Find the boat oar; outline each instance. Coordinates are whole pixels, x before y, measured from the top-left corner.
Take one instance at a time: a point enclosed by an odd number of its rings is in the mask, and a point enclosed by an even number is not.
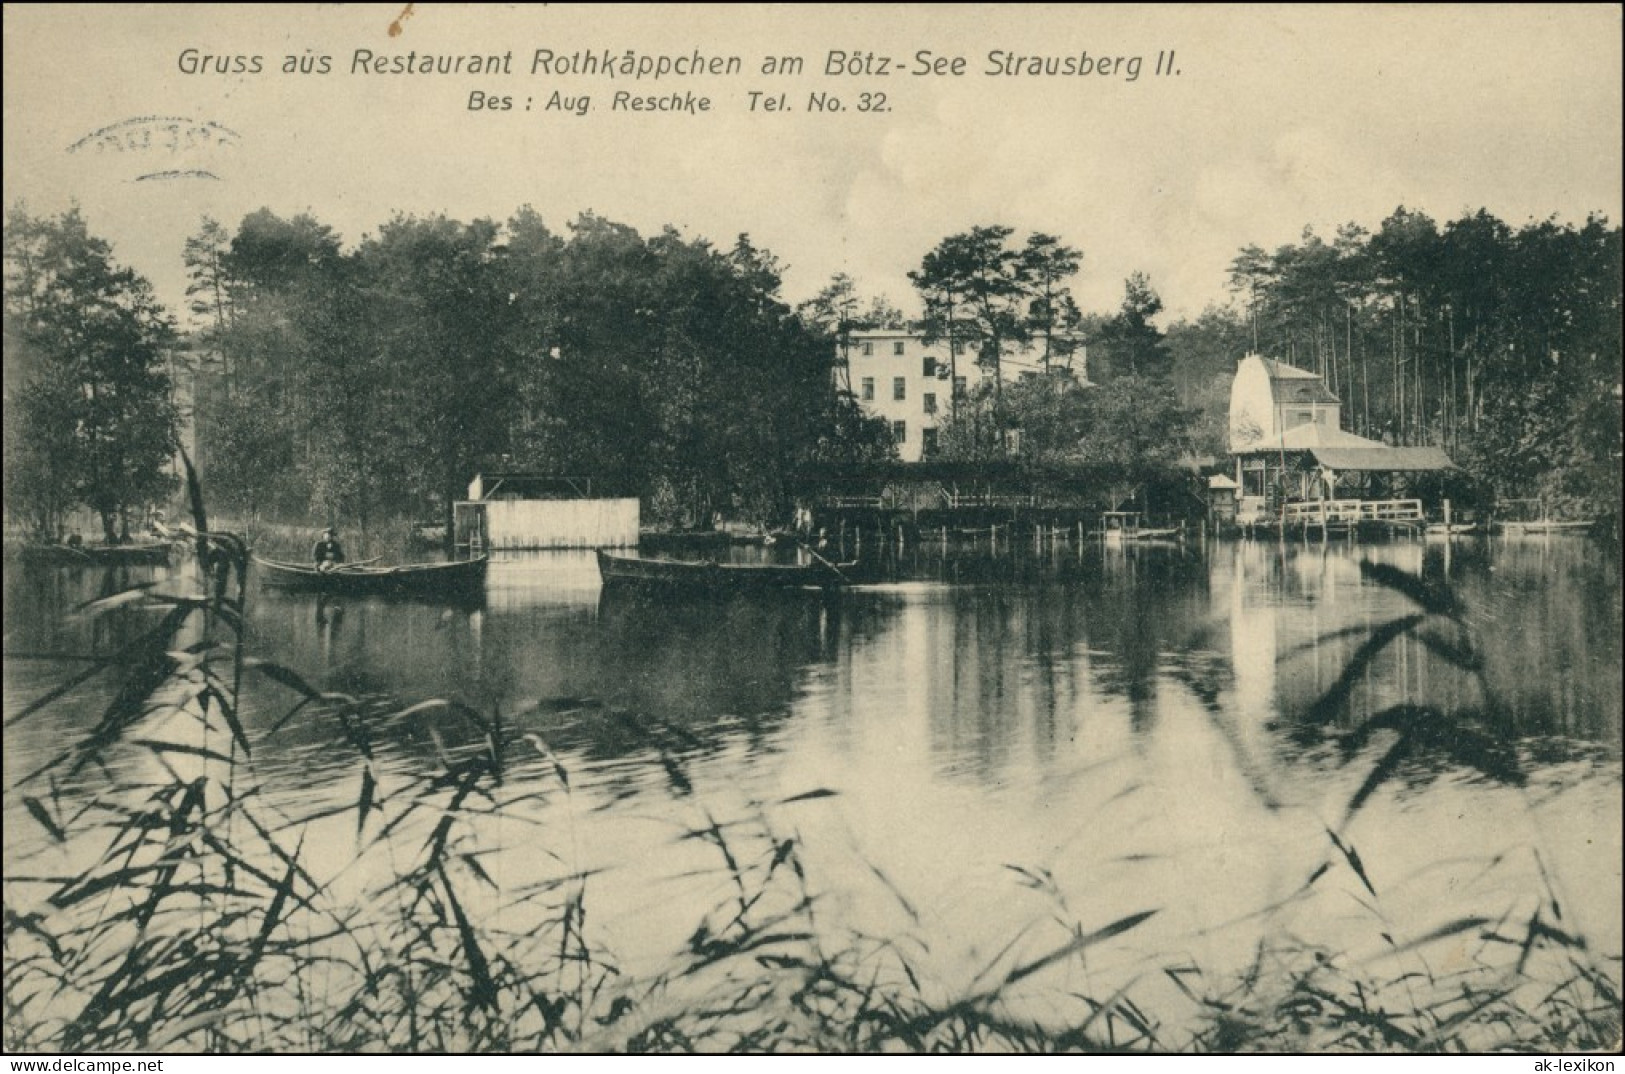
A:
[[[375,563],[383,557],[381,556],[376,556],[368,559],[354,562],[337,564],[332,567],[327,573],[333,573],[365,567],[368,564]]]
[[[827,559],[806,543],[798,539],[798,544],[809,553],[813,559],[830,570],[846,584],[855,584],[852,579],[848,576],[834,563]]]

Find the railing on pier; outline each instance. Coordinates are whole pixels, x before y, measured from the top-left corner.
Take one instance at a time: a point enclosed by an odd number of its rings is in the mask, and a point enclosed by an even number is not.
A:
[[[988,492],[962,492],[944,487],[938,490],[944,507],[949,509],[970,508],[1035,508],[1043,505],[1039,497],[1031,494],[1007,494]]]
[[[1368,522],[1389,523],[1421,523],[1426,521],[1420,499],[1374,500],[1350,500],[1326,500],[1291,503],[1282,506],[1281,522],[1286,526],[1299,525],[1322,526]]]

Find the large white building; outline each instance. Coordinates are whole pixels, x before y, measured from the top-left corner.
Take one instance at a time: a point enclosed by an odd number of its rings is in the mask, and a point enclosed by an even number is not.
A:
[[[921,332],[907,328],[853,331],[847,346],[842,373],[864,411],[889,422],[902,462],[918,462],[936,451],[938,428],[952,413],[954,393],[963,398],[992,377],[992,371],[979,366],[972,346],[961,344],[956,363],[945,339],[927,345]],[[1042,343],[1005,355],[1000,365],[1005,382],[1040,376],[1044,368]],[[1086,355],[1081,345],[1069,357],[1072,374],[1085,383]],[[1052,365],[1068,367],[1064,359]]]

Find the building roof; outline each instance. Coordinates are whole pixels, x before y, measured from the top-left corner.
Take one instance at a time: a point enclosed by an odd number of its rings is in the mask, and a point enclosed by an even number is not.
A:
[[[889,338],[915,338],[923,336],[923,330],[912,326],[906,326],[898,328],[873,328],[853,329],[847,334],[854,340]]]
[[[1318,375],[1291,365],[1277,359],[1261,358],[1263,365],[1273,379],[1320,379]]]
[[[1336,403],[1340,400],[1326,385],[1323,378],[1316,374],[1287,364],[1278,360],[1265,358],[1260,360],[1269,376],[1273,400],[1279,404],[1304,403]]]
[[[1435,447],[1394,447],[1318,422],[1306,422],[1252,444],[1237,454],[1250,455],[1267,455],[1291,453],[1309,453],[1320,466],[1335,471],[1410,472],[1449,470],[1458,468],[1443,450]],[[1313,376],[1296,369],[1290,382]],[[1279,364],[1264,359],[1267,366]]]
[[[1455,465],[1442,449],[1434,447],[1391,447],[1380,445],[1373,448],[1319,447],[1311,449],[1311,454],[1321,466],[1334,471],[1362,471],[1395,472],[1437,471],[1455,469]]]
[[[1324,448],[1366,449],[1383,448],[1383,444],[1324,424],[1311,422],[1295,426],[1273,437],[1268,437],[1248,446],[1242,454],[1271,454],[1283,452],[1298,452]]]

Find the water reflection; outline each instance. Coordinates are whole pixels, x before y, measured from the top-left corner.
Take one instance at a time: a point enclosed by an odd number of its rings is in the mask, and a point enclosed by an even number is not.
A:
[[[1438,657],[1414,631],[1398,635],[1356,684],[1343,726],[1354,724],[1374,712],[1399,704],[1428,704],[1448,712],[1470,711],[1494,722],[1506,738],[1561,735],[1618,746],[1620,730],[1620,629],[1618,568],[1604,551],[1586,542],[1476,542],[1351,546],[1242,543],[1220,548],[1212,558],[1210,580],[1213,603],[1226,605],[1232,664],[1247,709],[1292,720],[1305,713],[1334,684],[1374,628],[1419,610],[1403,593],[1367,582],[1359,572],[1361,559],[1390,565],[1452,592],[1466,611],[1465,621],[1485,669],[1482,680]]]
[[[512,557],[493,564],[485,604],[475,608],[254,592],[249,643],[253,655],[297,670],[319,688],[359,697],[458,698],[480,715],[500,710],[513,756],[535,735],[571,768],[581,864],[613,871],[603,910],[653,951],[692,930],[700,904],[640,894],[670,880],[671,821],[701,795],[708,810],[781,800],[820,786],[841,792],[794,822],[827,861],[850,916],[879,932],[896,902],[857,883],[853,860],[871,864],[973,950],[1009,918],[1007,862],[1042,864],[1070,891],[1088,892],[1090,920],[1142,910],[1152,893],[1172,907],[1155,928],[1182,945],[1297,889],[1369,765],[1345,757],[1327,740],[1402,702],[1494,716],[1489,728],[1527,755],[1539,824],[1514,792],[1434,757],[1400,779],[1437,792],[1382,800],[1361,846],[1390,882],[1541,826],[1544,851],[1570,870],[1594,918],[1619,904],[1618,767],[1621,718],[1619,565],[1606,551],[1581,540],[1356,545],[1250,542],[1192,547],[1007,549],[1000,555],[918,546],[893,559],[890,583],[825,598],[815,592],[730,600],[651,599],[600,590],[590,555]],[[81,620],[70,609],[131,582],[168,582],[166,571],[82,572],[6,566],[7,650],[7,714],[58,682],[66,665],[43,656],[111,652],[151,625],[152,613],[128,607]],[[1483,684],[1403,632],[1368,664],[1329,728],[1303,717],[1344,672],[1372,629],[1415,610],[1408,598],[1361,575],[1363,557],[1454,588],[1486,664]],[[342,797],[355,781],[351,754],[331,747],[335,730],[314,719],[292,721],[256,751],[255,762],[290,803]],[[444,708],[377,725],[382,766],[404,776],[436,770],[440,752],[480,748],[486,728],[467,713]],[[55,715],[7,729],[7,777],[95,718],[98,681],[65,698]],[[296,696],[252,678],[244,718],[257,738],[283,718]],[[680,759],[692,796],[666,765]]]
[[[838,719],[882,701],[929,728],[929,753],[949,769],[992,780],[1013,759],[1042,764],[1091,709],[1123,706],[1133,732],[1148,733],[1160,717],[1159,692],[1177,688],[1232,716],[1239,735],[1292,726],[1337,681],[1373,628],[1416,610],[1404,595],[1362,579],[1358,561],[1370,558],[1454,588],[1486,664],[1482,682],[1439,658],[1413,633],[1402,633],[1370,663],[1339,720],[1344,729],[1389,706],[1413,702],[1492,715],[1507,737],[1562,736],[1618,747],[1621,730],[1619,567],[1604,551],[1582,541],[1212,545],[1203,556],[1184,548],[1044,548],[1000,557],[920,546],[894,564],[895,583],[825,599],[807,592],[718,602],[601,592],[590,554],[516,556],[494,565],[485,606],[468,608],[369,599],[335,600],[266,590],[253,598],[251,643],[257,656],[297,669],[325,690],[406,698],[456,696],[483,710],[495,704],[517,712],[557,698],[586,698],[685,728],[702,740],[712,725],[752,724],[761,747],[814,682]],[[8,649],[17,654],[90,656],[115,652],[153,625],[153,611],[130,607],[88,617],[70,611],[135,584],[171,582],[168,568],[25,569],[8,565],[5,584]],[[47,661],[7,662],[8,707],[59,670]],[[613,753],[613,735],[594,748]]]

